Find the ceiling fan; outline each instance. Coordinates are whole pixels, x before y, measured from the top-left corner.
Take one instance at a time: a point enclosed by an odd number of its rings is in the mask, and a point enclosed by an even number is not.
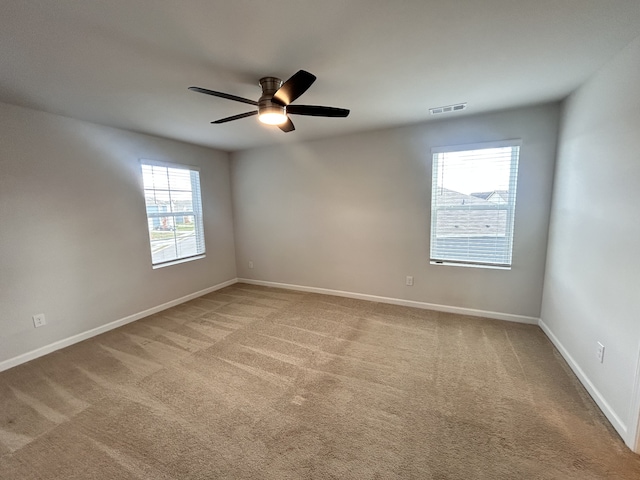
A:
[[[304,70],[300,70],[284,82],[280,79],[275,77],[262,77],[259,82],[262,89],[262,96],[257,101],[225,93],[197,87],[189,87],[189,90],[256,106],[258,109],[213,121],[212,124],[219,124],[252,116],[257,115],[261,122],[270,125],[277,125],[283,132],[290,132],[296,129],[288,115],[298,115],[328,117],[347,117],[351,110],[326,106],[308,105],[291,105],[291,103],[301,96],[313,83],[317,79],[314,75]]]

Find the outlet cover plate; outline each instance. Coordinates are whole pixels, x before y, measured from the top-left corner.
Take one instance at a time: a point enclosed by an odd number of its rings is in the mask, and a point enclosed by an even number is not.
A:
[[[42,314],[37,314],[32,316],[33,321],[35,329],[43,326],[46,325],[46,320],[45,315],[41,313]]]

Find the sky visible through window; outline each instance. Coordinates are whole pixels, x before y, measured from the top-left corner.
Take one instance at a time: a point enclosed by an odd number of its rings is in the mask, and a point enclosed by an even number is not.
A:
[[[440,158],[444,160],[445,167],[439,169],[438,186],[469,195],[470,194],[480,192],[505,191],[509,190],[510,170],[512,147],[493,148],[442,153]]]
[[[178,190],[191,191],[191,178],[188,170],[182,169],[149,166],[144,165],[142,169],[144,186],[148,189],[160,189],[164,190],[169,188],[169,179],[171,179],[171,190]]]

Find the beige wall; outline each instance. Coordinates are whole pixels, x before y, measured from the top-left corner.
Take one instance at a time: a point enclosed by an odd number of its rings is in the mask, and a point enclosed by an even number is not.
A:
[[[172,141],[110,128],[0,103],[0,362],[212,286],[236,277],[228,160],[228,154]],[[207,254],[205,259],[154,270],[151,265],[144,201],[141,188],[140,157],[200,166]],[[33,327],[31,315],[45,313],[49,325],[37,329]]]
[[[540,312],[549,213],[559,113],[558,106],[554,104],[485,115],[461,118],[334,138],[245,151],[232,154],[232,178],[238,276],[243,278],[352,292],[537,318]],[[522,138],[515,230],[513,267],[511,271],[429,265],[429,252],[431,147]],[[406,275],[415,276],[414,287],[405,286]],[[253,261],[254,269],[248,269],[248,261]]]
[[[542,314],[542,320],[564,348],[586,383],[627,443],[632,447],[640,406],[637,401],[640,391],[634,392],[640,343],[640,38],[630,45],[568,99],[563,112],[554,194]],[[600,364],[596,356],[597,341],[605,345],[604,363]]]

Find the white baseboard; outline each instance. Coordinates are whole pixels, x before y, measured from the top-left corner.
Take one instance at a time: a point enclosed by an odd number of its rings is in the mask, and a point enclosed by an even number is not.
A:
[[[242,278],[238,278],[238,282],[242,283],[315,293],[358,299],[404,306],[458,314],[488,318],[527,324],[538,325],[539,318],[519,315],[466,308],[435,304],[401,299],[364,294],[321,288],[287,284]]]
[[[615,412],[578,364],[569,353],[560,341],[541,318],[539,324],[540,327],[560,353],[593,399],[615,429],[620,435],[628,446],[633,449],[635,446],[635,439],[630,442],[628,427]]]
[[[632,401],[629,413],[629,429],[627,445],[636,453],[640,454],[640,347],[638,353]]]
[[[27,362],[66,347],[98,335],[156,313],[199,297],[228,286],[237,283],[237,279],[233,279],[208,288],[182,297],[123,318],[55,342],[45,346],[0,362],[0,372]]]

